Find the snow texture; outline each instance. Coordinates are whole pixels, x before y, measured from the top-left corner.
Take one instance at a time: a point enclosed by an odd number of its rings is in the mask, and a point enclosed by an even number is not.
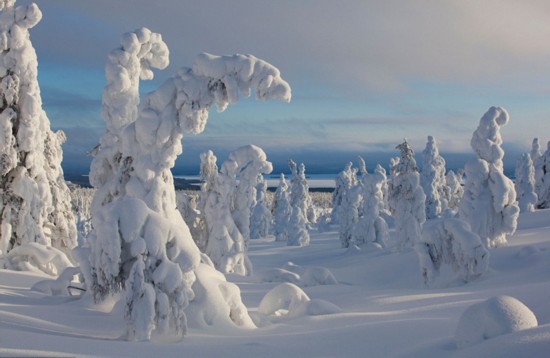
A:
[[[471,142],[471,146],[478,158],[469,161],[466,165],[466,181],[463,195],[459,209],[459,214],[484,241],[484,245],[489,248],[507,244],[506,236],[515,232],[519,210],[516,200],[516,193],[513,182],[503,174],[503,161],[504,152],[501,147],[502,141],[499,129],[509,121],[508,113],[501,107],[491,107],[482,117],[478,127],[474,133]]]
[[[420,183],[426,196],[426,219],[431,219],[436,218],[446,209],[447,205],[446,199],[444,194],[446,182],[445,181],[445,160],[440,156],[436,141],[433,136],[428,136],[428,140],[425,148],[423,152],[422,163],[422,170],[420,176]]]
[[[425,201],[426,197],[419,182],[419,175],[413,151],[405,138],[404,142],[396,147],[401,153],[401,157],[392,159],[390,169],[392,173],[392,180],[389,187],[389,200],[391,211],[394,216],[395,222],[396,238],[395,249],[398,251],[413,247],[420,238],[423,224],[426,220],[426,216]]]
[[[516,298],[508,296],[495,296],[484,301],[473,305],[467,308],[460,318],[455,334],[455,340],[458,348],[464,348],[501,335],[534,328],[538,326],[537,318],[531,310]]]
[[[34,264],[50,273],[55,272],[63,267],[53,268],[40,262],[38,251],[49,251],[49,247],[56,248],[56,254],[67,256],[60,261],[71,260],[71,251],[76,245],[76,222],[71,209],[70,192],[63,178],[63,172],[61,168],[62,154],[61,145],[66,141],[63,131],[51,132],[49,119],[42,108],[42,102],[37,77],[37,57],[30,40],[29,29],[33,28],[41,19],[42,15],[36,4],[14,7],[15,1],[2,1],[0,9],[0,46],[2,50],[0,57],[0,96],[3,104],[0,116],[0,174],[4,178],[0,187],[0,248],[1,254],[8,255],[7,267],[14,269],[32,269],[22,261],[35,257]],[[17,251],[24,256],[16,258]]]
[[[537,203],[538,197],[535,191],[535,180],[533,163],[529,153],[525,153],[516,161],[515,178],[516,176],[515,187],[519,207],[521,212],[533,212]]]
[[[92,183],[97,189],[93,207],[93,230],[90,241],[89,270],[86,279],[96,299],[101,300],[107,295],[124,289],[126,298],[126,317],[128,324],[127,339],[148,340],[153,333],[181,336],[187,331],[185,309],[195,296],[192,286],[198,280],[195,272],[201,261],[201,254],[177,208],[171,169],[182,150],[181,140],[184,132],[199,134],[204,130],[211,106],[215,104],[219,112],[238,100],[240,93],[248,97],[251,88],[255,90],[257,99],[271,99],[290,100],[290,88],[275,67],[250,55],[218,56],[207,54],[199,55],[191,68],[183,68],[142,100],[136,112],[125,109],[136,106],[136,91],[128,91],[137,81],[138,75],[149,79],[153,74],[138,67],[139,71],[132,71],[134,62],[123,62],[122,58],[145,54],[145,66],[162,67],[167,53],[160,37],[142,29],[133,34],[123,36],[122,49],[111,54],[107,66],[107,84],[104,95],[107,130],[96,153],[91,174]],[[222,167],[223,179],[234,179],[239,164],[244,160],[239,151],[230,158],[233,164]],[[244,186],[249,178],[255,180],[257,172],[244,170],[240,174]],[[255,163],[261,163],[260,170],[266,170],[265,154]],[[118,117],[109,115],[118,108],[124,115]],[[110,66],[114,56],[121,66]],[[247,149],[245,154],[255,152]],[[220,188],[227,187],[225,182]],[[233,243],[233,239],[224,239]]]
[[[419,258],[421,273],[424,280],[425,284],[430,285],[434,283],[435,279],[439,273],[442,265],[449,265],[462,281],[468,282],[479,277],[487,271],[489,263],[489,253],[484,246],[480,237],[471,230],[468,224],[457,218],[447,218],[443,219],[437,219],[426,222],[423,229],[422,238],[416,243],[415,248]]]

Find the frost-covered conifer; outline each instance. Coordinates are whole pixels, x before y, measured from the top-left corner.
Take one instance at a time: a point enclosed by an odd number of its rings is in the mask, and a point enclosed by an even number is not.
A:
[[[453,211],[457,211],[459,207],[460,201],[463,195],[464,191],[462,184],[463,171],[461,168],[456,175],[453,170],[449,171],[445,177],[444,195],[446,199],[447,204],[447,208]]]
[[[516,194],[513,182],[503,174],[503,162],[504,152],[501,147],[502,141],[500,133],[500,127],[506,124],[509,119],[508,113],[501,107],[491,107],[483,116],[478,127],[474,133],[471,142],[471,146],[477,157],[466,164],[466,181],[463,195],[459,209],[460,218],[466,221],[474,232],[478,234],[487,248],[498,246],[506,243],[506,235],[515,233],[519,211],[516,199]]]
[[[538,198],[534,186],[535,182],[534,175],[533,164],[529,153],[525,153],[516,161],[515,178],[516,176],[515,186],[519,208],[521,212],[531,212],[535,210],[535,206]]]
[[[537,207],[542,209],[543,208],[550,208],[550,140],[547,144],[547,149],[539,158],[536,165],[536,181],[538,198]]]
[[[250,231],[251,239],[259,239],[267,237],[271,229],[273,218],[270,209],[268,208],[267,191],[267,184],[262,174],[259,174],[256,187],[256,200],[255,205],[252,211],[252,215],[250,221]]]
[[[206,230],[203,217],[201,211],[198,209],[197,196],[187,193],[182,190],[176,191],[176,201],[178,210],[182,216],[189,229],[193,239],[201,251],[204,252],[204,244],[206,240],[205,236],[206,234]]]
[[[7,266],[17,269],[24,269],[30,264],[55,275],[63,267],[58,267],[52,262],[43,262],[44,258],[53,255],[65,262],[76,242],[76,222],[71,210],[70,192],[63,178],[63,172],[61,168],[62,155],[61,144],[66,140],[62,131],[53,133],[50,128],[50,123],[43,109],[37,77],[37,57],[29,37],[29,29],[35,26],[41,19],[42,14],[36,4],[14,7],[15,0],[0,1],[0,45],[2,49],[0,56],[0,97],[3,104],[0,116],[0,174],[2,178],[0,189],[0,251],[7,256]]]
[[[389,186],[389,202],[391,211],[395,219],[395,227],[397,236],[396,249],[400,251],[406,248],[412,247],[420,238],[423,224],[426,220],[425,203],[425,195],[419,181],[419,175],[414,156],[414,152],[406,140],[396,147],[401,153],[401,157],[391,161],[392,180]]]
[[[383,197],[383,208],[382,212],[386,212],[389,213],[388,192],[388,183],[386,170],[379,164],[378,163],[375,169],[375,172],[379,174],[382,179],[383,179],[380,186]]]
[[[426,219],[432,219],[438,217],[446,207],[447,205],[444,195],[445,177],[445,162],[444,158],[440,156],[436,141],[432,136],[428,136],[428,140],[425,148],[423,152],[422,169],[420,176],[420,182],[426,196]]]
[[[357,169],[352,167],[352,163],[348,163],[348,164],[342,173],[342,179],[343,186],[341,187],[340,200],[340,204],[338,208],[336,219],[339,225],[339,235],[342,248],[346,248],[354,243],[354,229],[359,219],[359,210],[361,199],[361,190],[359,187],[357,176]]]
[[[184,132],[198,134],[204,130],[211,106],[215,104],[219,112],[238,100],[240,93],[248,96],[252,87],[258,99],[271,99],[290,100],[290,88],[275,67],[250,55],[218,56],[203,54],[198,56],[191,68],[182,68],[159,88],[145,97],[141,102],[134,121],[132,111],[123,111],[129,114],[115,121],[126,123],[117,131],[118,141],[107,141],[112,147],[111,153],[119,153],[101,164],[94,182],[98,189],[98,199],[94,199],[93,223],[95,240],[90,240],[91,248],[87,281],[91,282],[89,288],[98,300],[123,288],[126,292],[126,313],[129,339],[149,339],[152,332],[151,327],[160,334],[168,333],[180,336],[186,332],[186,316],[191,316],[194,322],[201,322],[245,325],[252,324],[240,300],[238,288],[224,280],[208,263],[195,244],[187,227],[176,207],[175,193],[171,169],[182,150],[181,141]],[[125,92],[132,81],[124,77],[132,73],[124,61],[120,61],[120,66],[113,66],[118,73],[110,73],[112,66],[107,66],[108,88],[112,78],[120,78],[119,91],[106,88],[108,103],[115,107],[131,102],[134,94]],[[147,42],[136,34],[124,37],[122,52],[129,52],[126,57],[148,53],[143,48]],[[222,167],[220,177],[230,178],[235,169]],[[105,149],[102,139],[98,154]],[[152,61],[139,61],[143,65],[150,65]],[[106,118],[108,129],[110,119]],[[151,59],[156,55],[152,50]]]
[[[292,207],[299,207],[302,212],[307,224],[316,222],[316,215],[311,198],[309,194],[309,187],[305,175],[305,166],[302,162],[298,167],[293,160],[289,160],[289,165],[292,174],[290,188],[290,202]]]
[[[305,218],[300,208],[298,207],[292,207],[288,230],[287,246],[305,246],[309,245],[310,241],[310,237],[308,232]]]
[[[379,214],[384,211],[384,204],[382,187],[385,182],[385,177],[380,172],[368,173],[363,159],[359,156],[359,168],[361,172],[361,176],[359,188],[361,192],[361,215],[353,228],[353,243],[360,247],[370,245],[374,245],[380,248],[386,247],[386,242],[389,236],[387,223]]]
[[[468,224],[462,220],[457,218],[447,218],[443,219],[438,219],[425,224],[421,238],[415,245],[415,250],[418,254],[421,271],[424,280],[427,285],[431,284],[439,273],[440,268],[444,264],[451,266],[460,279],[467,282],[478,277],[487,271],[489,260],[489,253],[483,244],[481,239],[476,233],[472,232]]]
[[[234,207],[232,211],[232,216],[244,239],[245,247],[250,239],[250,222],[253,209],[256,203],[256,187],[259,175],[272,173],[272,163],[268,161],[265,152],[260,148],[254,145],[246,145],[230,153],[228,160],[235,162],[235,165],[228,166],[228,168],[235,168],[235,172],[231,174],[235,179],[239,178],[233,200]]]
[[[274,226],[274,233],[276,241],[286,241],[288,237],[288,233],[291,213],[292,212],[292,208],[290,204],[289,191],[288,185],[287,185],[284,174],[281,173],[280,181],[276,191],[274,201],[275,205]]]
[[[334,222],[339,220],[342,202],[346,191],[351,187],[356,185],[356,170],[354,174],[352,166],[353,166],[352,162],[349,162],[343,171],[339,173],[335,180],[335,189],[332,194],[332,218]]]

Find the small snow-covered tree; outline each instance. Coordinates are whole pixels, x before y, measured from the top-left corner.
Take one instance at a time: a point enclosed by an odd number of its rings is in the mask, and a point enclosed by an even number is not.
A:
[[[382,181],[380,185],[383,199],[383,208],[382,212],[386,212],[389,213],[389,209],[388,196],[389,198],[388,189],[388,183],[386,170],[379,164],[377,164],[375,170],[375,172],[379,174],[382,179]]]
[[[350,161],[346,166],[343,172],[340,173],[340,180],[341,186],[338,201],[340,202],[336,212],[336,220],[339,225],[339,235],[342,248],[346,248],[353,244],[353,240],[354,228],[359,219],[359,209],[361,198],[361,191],[358,184],[357,175],[357,169],[352,167],[352,163]]]
[[[280,181],[275,193],[274,204],[275,204],[274,225],[274,233],[276,241],[286,241],[288,237],[289,232],[289,228],[290,218],[292,212],[292,208],[290,204],[289,192],[289,188],[286,182],[284,174],[281,173]]]
[[[426,219],[425,204],[425,195],[419,181],[419,175],[413,151],[405,138],[404,142],[396,147],[401,153],[400,158],[394,159],[390,169],[392,173],[392,180],[389,186],[389,202],[391,211],[395,219],[395,227],[397,236],[396,249],[401,252],[403,249],[412,247],[419,239],[421,235],[422,226]]]
[[[525,153],[516,161],[515,178],[516,176],[515,186],[519,207],[521,212],[533,212],[538,198],[534,188],[535,184],[533,164],[529,153]]]
[[[288,230],[287,246],[305,246],[309,245],[310,241],[310,237],[307,229],[306,220],[300,208],[298,207],[292,207]]]
[[[339,212],[341,209],[342,202],[346,191],[353,186],[356,185],[356,172],[353,171],[352,166],[353,166],[352,162],[349,162],[343,171],[339,173],[335,180],[335,189],[332,194],[332,215],[333,221],[338,221],[340,216]]]
[[[444,158],[440,156],[436,141],[433,136],[428,136],[428,140],[425,148],[423,152],[422,169],[420,176],[420,183],[426,196],[426,218],[429,219],[437,218],[443,211],[447,205],[444,195],[445,177],[445,162]]]
[[[0,174],[2,178],[0,185],[0,251],[7,256],[7,267],[23,270],[29,265],[44,269],[49,273],[59,273],[53,262],[41,262],[52,254],[62,258],[65,263],[76,243],[77,232],[75,219],[71,209],[70,192],[63,178],[63,172],[61,168],[62,155],[61,144],[66,140],[63,132],[51,132],[50,123],[43,108],[37,76],[38,63],[35,51],[30,40],[29,29],[35,26],[41,19],[42,15],[37,5],[33,4],[15,7],[15,0],[0,1],[0,35],[2,51],[0,55],[0,97],[2,105],[0,116]]]
[[[221,56],[199,55],[191,68],[182,68],[157,89],[142,99],[135,121],[131,114],[120,120],[125,122],[118,134],[118,141],[108,142],[113,145],[112,153],[120,153],[103,164],[116,163],[110,169],[100,170],[94,182],[98,189],[98,200],[94,199],[93,225],[95,231],[89,259],[89,287],[97,299],[124,289],[126,293],[126,311],[129,338],[149,339],[152,333],[151,326],[159,333],[169,333],[181,336],[186,332],[186,311],[188,304],[191,316],[209,315],[207,321],[212,324],[219,322],[238,324],[251,322],[240,300],[238,288],[218,275],[198,249],[176,206],[173,178],[170,170],[182,149],[181,140],[184,132],[198,134],[204,130],[210,109],[214,104],[220,112],[239,99],[239,94],[250,95],[250,88],[254,89],[258,99],[271,99],[290,100],[290,88],[275,67],[250,55]],[[107,95],[114,105],[127,103],[130,99],[124,93],[131,81],[124,79],[131,72],[122,61],[113,77],[123,79],[118,91],[122,97],[119,101],[115,93]],[[122,51],[129,52],[127,57],[148,53],[139,35],[129,36],[130,46],[124,43]],[[235,168],[223,164],[220,177],[234,179]],[[146,67],[152,61],[138,61]],[[108,64],[108,84],[111,68]],[[104,149],[102,141],[98,154]],[[214,318],[211,312],[220,312]],[[222,182],[220,188],[229,187]],[[152,50],[151,59],[156,55]],[[230,163],[239,166],[234,160]]]
[[[501,147],[502,139],[500,132],[500,127],[506,124],[509,119],[508,113],[501,107],[491,107],[482,117],[478,127],[474,133],[471,142],[471,146],[478,158],[469,161],[466,165],[466,181],[463,195],[459,209],[460,218],[470,224],[472,230],[482,238],[484,245],[488,248],[506,244],[506,235],[515,233],[519,211],[516,199],[516,194],[513,182],[503,174],[503,162],[504,152]]]
[[[187,193],[182,190],[178,190],[176,193],[176,198],[177,208],[189,229],[193,239],[201,251],[204,252],[204,246],[206,231],[205,225],[201,211],[198,209],[197,196]]]
[[[382,187],[386,179],[380,172],[368,173],[363,158],[359,157],[359,168],[361,172],[361,177],[358,188],[361,192],[361,215],[353,228],[353,243],[359,247],[373,245],[381,248],[385,247],[389,236],[388,231],[388,226],[385,220],[380,216],[380,212],[384,212],[384,204]]]
[[[462,220],[457,218],[447,218],[445,219],[438,219],[425,224],[421,238],[415,245],[415,250],[418,255],[422,275],[426,284],[429,285],[433,283],[443,264],[450,265],[455,272],[464,282],[468,282],[480,276],[487,271],[489,260],[489,253],[483,244],[481,239],[476,233],[472,232],[468,224]]]
[[[265,238],[268,236],[271,229],[273,218],[270,209],[268,208],[267,191],[267,184],[262,174],[258,175],[256,190],[256,200],[255,205],[252,211],[252,215],[250,221],[250,231],[251,239],[258,239]]]
[[[538,197],[537,207],[542,209],[546,208],[550,208],[550,140],[547,144],[547,149],[539,158],[535,166],[535,174],[536,186]]]
[[[464,191],[462,184],[463,172],[461,168],[456,175],[454,171],[449,171],[445,177],[444,195],[446,199],[447,204],[447,208],[453,211],[457,211],[459,207],[460,201],[463,195]]]

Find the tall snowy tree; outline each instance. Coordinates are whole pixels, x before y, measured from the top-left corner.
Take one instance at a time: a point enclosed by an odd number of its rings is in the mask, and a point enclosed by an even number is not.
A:
[[[333,196],[333,203],[338,203],[336,210],[335,217],[339,227],[339,235],[341,243],[341,247],[346,248],[353,244],[353,240],[354,228],[359,219],[359,207],[361,199],[361,193],[358,182],[357,175],[357,169],[352,167],[352,163],[350,161],[346,166],[344,170],[340,173],[337,179],[339,190],[337,196]]]
[[[0,1],[0,42],[2,49],[0,56],[0,96],[2,103],[0,118],[0,233],[0,250],[7,257],[6,266],[17,269],[24,269],[28,265],[33,265],[55,275],[62,267],[57,267],[53,262],[42,262],[44,257],[53,256],[62,257],[65,262],[76,244],[76,222],[71,210],[70,192],[63,178],[63,172],[61,168],[62,155],[61,144],[66,140],[63,132],[51,132],[50,123],[43,109],[39,85],[37,79],[37,59],[35,51],[30,40],[29,30],[41,20],[42,15],[36,4],[15,7],[15,0]]]
[[[389,186],[389,202],[391,211],[395,219],[395,227],[397,236],[396,249],[401,252],[403,249],[412,247],[421,237],[422,226],[426,219],[425,204],[426,197],[419,182],[419,175],[413,151],[405,138],[404,142],[396,147],[401,153],[400,158],[394,159],[391,163],[392,180]]]
[[[547,150],[541,155],[537,161],[535,168],[536,168],[535,181],[536,179],[536,188],[538,196],[538,200],[537,205],[538,208],[550,208],[550,140],[547,144]]]
[[[213,324],[220,320],[240,324],[250,320],[239,297],[238,287],[224,281],[207,262],[201,263],[201,255],[176,207],[173,178],[170,170],[182,149],[181,140],[184,132],[198,134],[204,130],[211,106],[215,104],[220,112],[239,99],[239,93],[250,96],[250,88],[254,89],[258,99],[271,99],[290,100],[290,88],[275,67],[250,55],[221,56],[199,55],[191,68],[182,68],[171,78],[141,101],[135,120],[129,115],[124,118],[118,141],[113,143],[112,153],[117,153],[114,169],[98,170],[106,176],[95,181],[100,197],[94,200],[93,224],[95,240],[91,240],[89,287],[98,300],[109,294],[124,289],[126,293],[126,313],[129,339],[149,339],[153,332],[183,335],[187,329],[186,317],[191,315],[196,322],[198,312],[210,311],[208,321]],[[122,51],[143,54],[143,43],[138,36],[130,36],[131,46],[123,45]],[[122,80],[130,72],[122,63],[117,69]],[[112,104],[130,102],[130,98],[117,100],[114,93],[108,96]],[[123,80],[119,92],[122,97],[133,95],[123,93],[131,81]],[[107,65],[108,86],[111,67]],[[104,150],[102,141],[99,151]],[[103,163],[108,167],[110,160]],[[226,168],[229,173],[234,168]]]
[[[361,207],[361,214],[353,228],[353,243],[359,247],[368,246],[376,246],[380,248],[385,247],[389,236],[387,223],[379,214],[384,211],[384,201],[382,188],[386,178],[381,173],[376,171],[369,175],[363,158],[359,157],[359,168],[361,172],[361,176],[359,188],[362,199],[360,203]]]
[[[256,186],[256,199],[254,207],[253,206],[250,222],[250,231],[251,239],[258,239],[265,238],[268,236],[271,229],[273,218],[270,209],[268,208],[267,189],[267,184],[262,174],[259,174]]]
[[[433,136],[428,136],[428,140],[425,148],[423,152],[422,169],[420,176],[420,182],[426,196],[426,218],[429,219],[437,218],[442,212],[446,208],[447,204],[444,196],[445,176],[445,162],[444,158],[440,156],[436,141]]]
[[[543,164],[543,160],[541,148],[538,138],[534,138],[532,142],[532,146],[531,148],[530,155],[532,162],[534,175],[535,185],[535,192],[538,197],[542,196],[542,189],[543,185],[542,182],[542,178],[544,175],[542,167],[544,163]]]
[[[502,139],[499,129],[509,121],[508,113],[501,107],[491,107],[483,116],[471,140],[471,146],[477,157],[466,164],[466,181],[463,195],[459,209],[460,218],[468,222],[472,230],[480,236],[487,248],[503,245],[507,242],[506,235],[515,233],[519,211],[516,199],[516,194],[513,182],[503,174],[503,162],[504,152],[501,147]]]
[[[515,178],[516,176],[515,186],[519,208],[521,212],[534,212],[538,198],[535,192],[535,182],[533,164],[529,153],[525,153],[516,161]]]
[[[338,221],[340,216],[340,211],[345,209],[341,208],[345,194],[349,189],[357,184],[357,180],[356,171],[354,173],[353,165],[350,161],[346,166],[343,171],[339,173],[335,180],[335,189],[332,194],[332,215],[333,221]]]
[[[284,174],[281,173],[280,180],[279,184],[275,193],[274,204],[275,204],[274,225],[274,233],[276,241],[286,241],[288,237],[288,233],[291,213],[292,213],[292,208],[290,204],[289,192],[289,188],[286,182]]]
[[[292,159],[288,161],[291,172],[290,197],[291,206],[300,208],[307,224],[316,222],[316,215],[309,192],[309,186],[305,174],[305,166],[302,162],[298,167]]]
[[[379,164],[378,163],[375,169],[375,173],[379,174],[382,179],[382,181],[380,184],[382,194],[383,198],[383,212],[389,213],[389,209],[388,196],[389,198],[388,189],[388,183],[386,170]]]

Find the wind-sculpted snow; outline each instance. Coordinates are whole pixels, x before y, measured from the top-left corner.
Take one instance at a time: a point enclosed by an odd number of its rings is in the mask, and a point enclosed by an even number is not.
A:
[[[124,288],[126,299],[126,316],[128,323],[128,339],[149,340],[153,331],[181,336],[186,332],[185,309],[194,298],[193,285],[197,282],[195,272],[201,261],[201,254],[181,216],[177,210],[173,178],[170,170],[182,149],[181,140],[184,132],[199,133],[203,131],[212,104],[221,111],[239,98],[239,93],[249,96],[251,88],[256,91],[257,98],[290,100],[290,89],[275,67],[250,55],[222,56],[200,55],[191,68],[182,68],[155,91],[144,97],[136,113],[131,107],[137,104],[135,86],[139,77],[152,77],[151,66],[162,67],[166,65],[168,51],[159,36],[143,29],[123,37],[122,50],[115,50],[108,60],[107,71],[108,84],[105,91],[104,102],[107,130],[96,155],[92,184],[98,189],[93,204],[93,230],[90,241],[90,269],[86,279],[97,300]],[[245,251],[249,233],[250,208],[255,198],[254,189],[258,173],[270,172],[271,167],[260,148],[250,146],[232,153],[219,174],[211,170],[209,180],[217,186],[208,193],[204,205],[208,236],[204,248],[216,266],[223,271],[245,274],[251,270]],[[241,180],[237,189],[239,201],[232,197],[237,174]],[[239,211],[235,223],[229,209],[234,202]],[[233,324],[241,324],[245,319],[234,319]],[[213,301],[205,299],[200,301],[207,306]],[[133,61],[124,62],[128,55]],[[236,304],[227,302],[234,310]],[[109,142],[112,135],[117,139]]]
[[[33,28],[41,19],[42,15],[36,4],[14,7],[15,1],[1,1],[0,6],[0,72],[0,99],[3,104],[0,116],[0,173],[3,178],[0,190],[1,223],[0,228],[0,250],[5,255],[9,254],[10,258],[6,264],[7,268],[24,269],[23,261],[28,260],[28,263],[50,273],[59,272],[63,267],[52,268],[41,263],[37,255],[30,255],[30,251],[37,253],[51,246],[66,256],[62,261],[68,260],[71,250],[76,244],[76,224],[71,209],[69,190],[64,180],[61,167],[62,155],[61,145],[66,140],[62,131],[51,132],[49,121],[43,109],[37,78],[37,57],[30,40],[29,29]],[[8,263],[19,262],[14,267]],[[17,253],[21,253],[21,257],[16,258]],[[39,249],[36,245],[44,246]]]
[[[515,232],[519,210],[516,200],[516,194],[513,182],[503,174],[503,159],[504,153],[501,147],[502,141],[499,128],[508,122],[508,113],[500,107],[491,107],[481,119],[478,127],[474,133],[471,142],[472,148],[478,157],[468,162],[465,167],[466,179],[463,196],[460,205],[459,214],[484,241],[485,247],[494,247],[507,243],[506,236]]]

